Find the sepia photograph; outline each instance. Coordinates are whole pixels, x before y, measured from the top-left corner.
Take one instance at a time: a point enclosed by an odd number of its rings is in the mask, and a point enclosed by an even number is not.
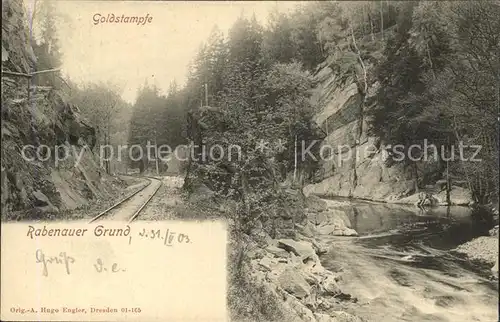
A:
[[[438,322],[499,321],[498,255],[499,246],[500,8],[499,1],[170,1],[2,0],[1,127],[1,321],[175,321]]]

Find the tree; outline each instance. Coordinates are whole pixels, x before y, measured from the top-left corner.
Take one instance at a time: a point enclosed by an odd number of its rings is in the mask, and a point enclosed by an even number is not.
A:
[[[120,122],[120,117],[128,117],[128,107],[121,97],[121,89],[117,84],[107,83],[87,83],[80,87],[76,84],[72,84],[72,88],[69,94],[69,102],[77,106],[83,115],[96,130],[97,142],[97,150],[100,151],[100,145],[120,144],[120,136],[115,133],[127,132],[127,128],[123,126],[129,122]],[[111,173],[111,162],[105,161],[105,168],[107,173]],[[103,160],[110,159],[108,148],[102,151],[107,154],[103,156]]]
[[[264,31],[263,38],[262,47],[264,59],[266,59],[268,63],[278,62],[283,63],[290,63],[292,59],[297,58],[297,53],[296,55],[297,47],[292,38],[293,29],[291,19],[285,14],[275,11],[271,13],[269,20],[269,27]]]
[[[479,163],[466,161],[474,151],[466,150],[461,160],[446,161],[446,178],[458,183],[464,178],[476,201],[483,203],[498,198],[498,104],[499,70],[500,25],[495,17],[500,13],[500,6],[494,2],[469,3],[447,2],[421,2],[401,5],[395,37],[388,37],[385,52],[387,58],[376,70],[381,85],[378,95],[379,104],[371,112],[373,118],[372,129],[375,134],[394,144],[402,143],[407,147],[411,144],[421,144],[424,139],[441,147],[448,153],[458,154],[458,145],[479,145],[483,147],[479,155],[483,161]],[[441,162],[444,167],[444,156],[440,155]]]
[[[36,57],[35,69],[38,71],[54,69],[60,67],[62,60],[62,55],[60,51],[56,25],[58,19],[64,18],[57,10],[55,6],[55,2],[50,0],[39,0],[35,2],[31,18],[32,27],[39,32],[38,39],[32,43],[33,50]],[[41,85],[47,85],[61,87],[61,81],[59,81],[61,76],[59,72],[54,72],[50,74],[44,74],[37,76],[37,82]]]

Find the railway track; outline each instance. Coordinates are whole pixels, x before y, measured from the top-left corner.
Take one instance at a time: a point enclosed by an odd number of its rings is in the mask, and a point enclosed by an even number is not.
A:
[[[127,220],[129,223],[135,220],[161,187],[162,183],[160,179],[153,177],[143,177],[150,181],[148,184],[134,192],[92,218],[88,223],[92,223],[98,220],[106,219],[119,220]]]

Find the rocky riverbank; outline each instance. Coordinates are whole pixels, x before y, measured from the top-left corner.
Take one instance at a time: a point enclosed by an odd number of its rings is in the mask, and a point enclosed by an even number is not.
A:
[[[448,204],[445,187],[441,181],[434,185],[430,185],[418,193],[414,193],[414,184],[410,184],[404,189],[397,185],[391,188],[379,190],[374,186],[369,186],[364,190],[369,190],[372,192],[361,194],[356,193],[351,194],[351,190],[344,191],[332,189],[335,186],[330,182],[334,179],[329,178],[319,183],[308,185],[304,187],[304,193],[306,196],[313,195],[327,197],[351,197],[359,199],[395,204],[400,204],[422,206],[466,206],[474,204],[471,192],[467,189],[453,185],[450,191],[450,201]]]
[[[342,271],[334,272],[325,269],[321,263],[321,255],[326,254],[329,249],[316,238],[324,235],[347,236],[357,236],[357,232],[351,228],[348,216],[342,211],[337,209],[340,203],[336,202],[328,202],[315,197],[309,197],[307,201],[307,217],[302,223],[296,223],[293,237],[274,239],[262,230],[255,232],[245,256],[248,264],[249,279],[258,284],[264,297],[278,299],[275,311],[279,311],[284,316],[293,321],[364,321],[352,314],[342,310],[342,302],[356,302],[356,299],[342,291],[337,283],[342,277]]]
[[[482,236],[474,239],[466,243],[461,245],[454,250],[458,252],[467,255],[468,258],[472,260],[476,260],[484,262],[492,266],[491,270],[494,275],[498,276],[498,267],[499,255],[498,251],[499,245],[499,225],[497,225],[489,231],[490,235],[488,236]]]
[[[394,268],[390,261],[409,263],[413,260],[442,261],[460,271],[454,263],[446,262],[442,250],[433,252],[436,256],[424,256],[429,249],[416,242],[415,249],[398,248],[397,240],[394,248],[365,248],[351,237],[388,233],[396,239],[411,240],[411,232],[424,233],[428,237],[433,234],[456,234],[464,226],[470,227],[469,223],[473,211],[472,207],[415,207],[414,205],[337,199],[330,200],[311,195],[304,199],[304,216],[283,215],[273,219],[257,221],[250,231],[242,230],[232,215],[236,212],[234,205],[212,201],[213,195],[207,187],[195,191],[186,201],[187,211],[178,216],[184,218],[187,213],[195,213],[197,218],[209,218],[203,214],[212,206],[214,214],[228,218],[230,237],[228,269],[229,275],[228,303],[233,321],[372,321],[371,314],[376,314],[377,321],[389,313],[391,322],[415,313],[415,320],[427,317],[426,304],[446,315],[438,304],[426,303],[428,294],[419,294],[425,303],[416,304],[412,302],[413,287],[417,293],[421,285],[437,287],[434,295],[437,299],[448,291],[438,287],[442,278],[439,271],[429,282],[428,271],[411,265]],[[381,267],[365,270],[375,263],[380,263]],[[402,303],[392,296],[402,296],[406,299]],[[455,228],[447,231],[452,220]],[[385,285],[391,285],[388,289],[378,291]],[[196,211],[191,207],[200,204]],[[276,227],[271,229],[274,219]],[[472,316],[483,316],[473,312]],[[371,313],[371,305],[376,306]],[[455,282],[461,287],[460,281]],[[450,294],[459,297],[463,295]]]
[[[295,239],[267,239],[266,245],[256,245],[249,251],[247,256],[250,260],[250,270],[253,278],[264,287],[268,293],[272,294],[277,298],[283,299],[281,310],[285,312],[287,316],[294,317],[298,321],[362,321],[350,314],[339,309],[342,301],[355,301],[350,295],[342,292],[337,283],[342,277],[341,272],[332,272],[325,269],[321,264],[319,256],[327,252],[326,248],[314,239],[298,234]]]
[[[361,235],[368,233],[365,221],[371,222],[378,217],[385,218],[384,223],[376,227],[375,232],[384,232],[391,228],[391,206],[398,214],[398,225],[403,225],[409,217],[408,212],[418,212],[414,206],[390,204],[377,204],[370,202],[361,202],[355,205],[348,201],[326,200],[310,195],[306,200],[306,219],[295,224],[295,230],[285,236],[273,239],[261,229],[254,231],[245,256],[247,265],[244,275],[254,283],[246,289],[259,290],[253,297],[267,304],[255,309],[250,316],[257,310],[267,310],[267,312],[278,312],[280,316],[268,317],[264,320],[280,321],[284,319],[294,321],[368,321],[366,303],[371,303],[357,288],[359,269],[345,269],[346,252],[359,251],[355,255],[366,261],[371,259],[357,246],[348,242],[349,236],[358,236],[358,230]],[[498,226],[490,232],[491,236],[479,237],[457,248],[457,252],[468,253],[470,260],[478,259],[494,265],[498,260]],[[451,211],[457,220],[471,216],[471,209],[467,207],[454,207]],[[440,218],[445,218],[446,207],[433,207],[436,211],[423,214]],[[415,270],[417,283],[426,284],[425,280],[419,270]],[[389,269],[389,277],[385,276],[383,270],[379,273],[390,282],[395,273]],[[406,307],[392,317],[404,314],[412,305],[410,300]],[[351,246],[347,250],[337,249],[338,245]],[[324,244],[329,240],[335,240],[335,246]],[[384,249],[380,255],[391,256],[390,252],[386,254]],[[383,310],[379,307],[375,311],[381,315]],[[498,272],[498,264],[491,270]],[[414,285],[408,281],[404,285]],[[371,264],[363,262],[364,267]],[[425,310],[419,313],[425,315]],[[399,288],[397,282],[394,287]],[[406,272],[410,274],[411,268]]]

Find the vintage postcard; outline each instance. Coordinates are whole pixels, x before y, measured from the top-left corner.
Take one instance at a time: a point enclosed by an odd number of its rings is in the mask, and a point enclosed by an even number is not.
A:
[[[498,281],[500,53],[500,3],[496,1],[160,1],[2,0],[1,135],[1,321],[305,321],[309,322],[498,321]]]

